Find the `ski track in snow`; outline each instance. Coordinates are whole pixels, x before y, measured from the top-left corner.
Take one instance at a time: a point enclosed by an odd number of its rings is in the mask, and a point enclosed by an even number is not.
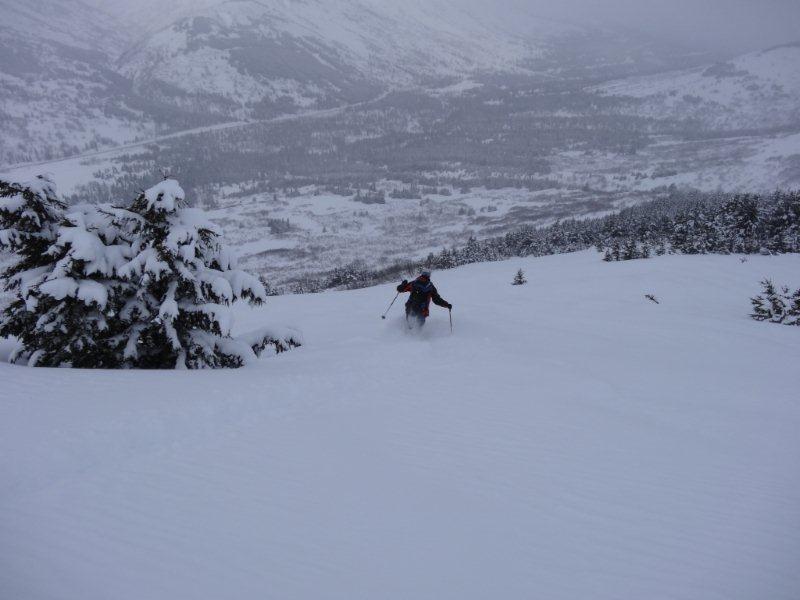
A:
[[[436,308],[422,333],[405,332],[400,301],[385,322],[378,318],[395,293],[389,285],[359,291],[273,298],[264,309],[240,310],[238,328],[243,331],[271,322],[301,326],[308,345],[237,372],[99,372],[30,369],[0,364],[0,597],[21,599],[336,598],[750,599],[795,600],[800,594],[800,475],[798,329],[749,320],[749,301],[765,275],[796,287],[800,257],[677,256],[608,264],[587,253],[470,266],[433,275],[442,295],[454,304],[455,335],[450,335],[446,311]],[[531,283],[513,288],[511,278],[521,266]],[[645,292],[657,295],[660,306],[645,300]]]

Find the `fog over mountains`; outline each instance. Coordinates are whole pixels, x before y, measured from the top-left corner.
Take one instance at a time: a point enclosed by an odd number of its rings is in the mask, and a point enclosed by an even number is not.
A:
[[[86,4],[75,0],[4,1],[0,6],[5,17],[0,40],[4,52],[1,120],[6,133],[0,147],[0,165],[66,156],[151,135],[228,120],[265,118],[303,108],[325,108],[372,99],[385,91],[410,86],[451,84],[474,74],[531,74],[630,62],[634,67],[673,66],[675,49],[656,48],[645,38],[574,26],[539,17],[517,8],[513,18],[486,5],[481,10],[453,0],[413,1],[400,5],[378,0],[230,1],[175,2],[166,7],[154,2]]]

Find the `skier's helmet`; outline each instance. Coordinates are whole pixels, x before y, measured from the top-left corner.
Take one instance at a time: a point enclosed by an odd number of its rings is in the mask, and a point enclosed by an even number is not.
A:
[[[420,276],[423,277],[430,279],[431,275],[431,271],[427,269],[423,269],[420,273]]]

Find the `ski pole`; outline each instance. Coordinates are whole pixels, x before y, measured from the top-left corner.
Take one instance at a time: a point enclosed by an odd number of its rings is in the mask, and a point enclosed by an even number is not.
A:
[[[389,306],[387,310],[382,316],[381,318],[385,320],[388,313],[399,296],[400,292],[399,291]]]
[[[452,313],[452,309],[447,309],[449,310],[450,325],[451,335],[453,332],[453,328]]]

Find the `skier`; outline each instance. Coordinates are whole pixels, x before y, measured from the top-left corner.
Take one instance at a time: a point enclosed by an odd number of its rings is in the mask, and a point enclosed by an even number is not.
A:
[[[402,293],[408,292],[411,294],[406,304],[406,316],[407,320],[412,319],[418,327],[424,325],[426,319],[429,315],[429,306],[431,301],[437,305],[452,310],[452,305],[443,299],[439,294],[436,288],[431,281],[431,273],[427,270],[423,270],[418,278],[411,282],[404,280],[397,288],[397,292]]]

